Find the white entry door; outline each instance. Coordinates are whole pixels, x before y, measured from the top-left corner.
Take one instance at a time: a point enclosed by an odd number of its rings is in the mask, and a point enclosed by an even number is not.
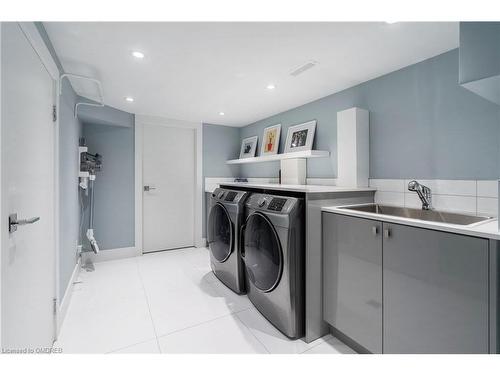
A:
[[[194,214],[195,170],[195,133],[193,129],[171,127],[158,125],[144,125],[143,132],[143,252],[150,252],[194,246]]]
[[[17,23],[3,23],[1,34],[1,79],[2,121],[1,125],[2,177],[2,198],[5,205],[2,210],[2,241],[1,255],[2,275],[2,348],[13,349],[52,347],[55,331],[54,299],[55,295],[55,150],[55,124],[52,117],[55,94],[55,82]],[[7,218],[11,214],[17,214],[17,220],[32,219],[33,223],[17,226],[17,230],[9,233]]]

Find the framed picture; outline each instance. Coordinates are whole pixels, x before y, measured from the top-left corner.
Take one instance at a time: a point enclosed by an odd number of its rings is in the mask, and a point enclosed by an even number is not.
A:
[[[257,145],[258,137],[259,136],[254,136],[247,138],[243,139],[240,152],[240,159],[254,157],[255,155]]]
[[[285,145],[285,153],[301,151],[311,150],[312,148],[315,132],[316,124],[316,119],[308,122],[289,127],[288,129],[286,142]]]
[[[261,148],[261,156],[268,155],[272,155],[277,154],[279,146],[281,129],[281,124],[277,124],[264,129],[263,138]]]

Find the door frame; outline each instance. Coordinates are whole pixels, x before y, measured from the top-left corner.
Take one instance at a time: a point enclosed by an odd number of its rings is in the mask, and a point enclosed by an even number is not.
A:
[[[53,88],[54,96],[53,101],[56,108],[56,120],[54,123],[54,186],[54,238],[55,244],[54,253],[55,265],[54,263],[55,283],[53,293],[53,297],[56,301],[58,308],[60,303],[58,296],[60,287],[59,272],[59,258],[60,254],[59,231],[59,209],[60,205],[59,188],[59,117],[60,97],[58,88],[60,73],[59,69],[46,43],[37,28],[34,22],[18,22],[19,27],[47,70],[53,81]],[[1,248],[5,249],[8,244],[8,240],[9,236],[6,230],[8,213],[6,210],[7,204],[6,197],[6,182],[2,172],[0,175],[0,240]],[[3,299],[1,283],[3,266],[2,261],[2,256],[0,256],[0,347],[2,338],[2,325],[1,306]],[[58,331],[59,311],[56,307],[54,315],[54,341],[57,337]],[[0,143],[3,124],[1,124],[1,89],[0,92]],[[0,22],[0,65],[1,63],[1,31],[3,22]],[[3,164],[0,152],[0,166]],[[0,84],[1,82],[1,68],[0,70]]]
[[[193,245],[198,248],[205,246],[202,236],[203,189],[202,178],[202,123],[184,121],[154,116],[136,115],[134,136],[135,140],[135,241],[135,250],[137,255],[143,254],[143,190],[143,127],[149,125],[172,127],[176,128],[193,129],[195,133],[195,180],[194,195],[195,199],[194,206],[194,232]]]

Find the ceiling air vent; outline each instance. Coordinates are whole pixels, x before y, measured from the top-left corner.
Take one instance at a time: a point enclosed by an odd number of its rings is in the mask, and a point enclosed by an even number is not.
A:
[[[318,62],[313,60],[310,60],[299,66],[292,71],[291,70],[290,75],[295,77],[312,68],[318,64]]]

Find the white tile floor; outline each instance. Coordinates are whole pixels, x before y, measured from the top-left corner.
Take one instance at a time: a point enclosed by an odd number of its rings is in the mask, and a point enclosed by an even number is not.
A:
[[[146,255],[136,258],[96,263],[94,272],[81,271],[68,311],[55,347],[61,347],[65,353],[312,353],[326,353],[331,354],[354,353],[351,349],[330,335],[307,344],[301,340],[289,340],[276,329],[255,309],[246,296],[238,296],[218,281],[210,270],[208,250],[191,248]]]

